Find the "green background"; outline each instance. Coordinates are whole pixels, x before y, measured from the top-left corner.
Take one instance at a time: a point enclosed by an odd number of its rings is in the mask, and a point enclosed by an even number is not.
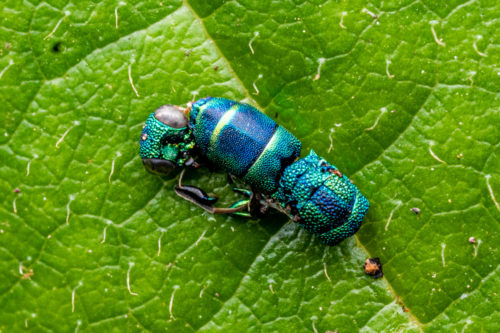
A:
[[[9,0],[0,2],[0,331],[80,332],[85,331],[294,331],[341,332],[419,331],[500,332],[500,235],[500,144],[500,6],[496,0],[390,1],[143,1]],[[357,236],[329,248],[288,220],[274,216],[258,221],[209,215],[173,194],[174,179],[161,179],[145,172],[137,152],[141,126],[150,112],[164,103],[180,104],[209,95],[229,98],[253,104],[297,136],[303,143],[303,154],[313,149],[349,175],[372,205]],[[224,204],[239,199],[230,189],[223,174],[202,170],[188,173],[186,182],[219,194]],[[362,264],[367,257],[381,257],[386,277],[376,281],[364,274]],[[135,94],[129,81],[129,71],[139,96]],[[416,207],[421,210],[420,218],[409,210]]]

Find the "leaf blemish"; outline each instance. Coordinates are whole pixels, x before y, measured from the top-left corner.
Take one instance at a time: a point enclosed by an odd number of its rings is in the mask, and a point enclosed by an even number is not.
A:
[[[132,76],[131,68],[132,64],[129,64],[128,69],[128,75],[130,84],[137,97],[139,97],[140,96],[134,84]]]
[[[115,159],[113,159],[112,162],[111,169],[108,179],[108,183],[111,184],[111,179],[114,172],[115,163]]]
[[[327,263],[325,262],[323,262],[324,269],[324,273],[328,281],[331,282],[331,280],[328,274],[327,269]]]
[[[2,78],[4,74],[10,67],[14,65],[14,61],[11,59],[10,58],[9,63],[0,73],[0,79]]]
[[[32,161],[33,160],[29,160],[27,165],[26,172],[26,176],[29,176],[30,172],[30,168]]]
[[[378,15],[377,15],[369,10],[365,8],[363,8],[361,12],[364,13],[368,14],[369,15],[374,19],[378,19],[379,18]]]
[[[371,127],[365,129],[365,131],[370,131],[374,129],[378,124],[379,121],[383,114],[387,112],[387,108],[384,107],[379,110],[381,111],[379,115],[376,119],[374,123]]]
[[[478,55],[484,57],[488,57],[488,55],[487,54],[480,51],[479,50],[476,44],[476,41],[474,41],[473,44],[473,48]],[[480,40],[484,37],[481,35],[476,36],[478,41],[479,40]]]
[[[166,271],[168,271],[173,265],[173,264],[171,261],[170,263],[166,265],[165,270]]]
[[[71,130],[75,126],[72,126],[66,130],[61,137],[56,143],[55,148],[58,149],[60,144],[61,144],[66,136]]]
[[[314,333],[318,333],[318,331],[315,326],[315,322],[316,318],[315,317],[312,321],[312,328]]]
[[[74,196],[72,195],[70,195],[68,203],[66,207],[66,213],[67,211],[66,218],[66,225],[69,225],[69,220],[71,211],[70,210],[70,205],[73,200],[74,200]]]
[[[473,42],[473,47],[477,54],[483,57],[487,57],[489,56],[485,53],[479,51],[477,47],[476,42]]]
[[[383,273],[382,264],[379,258],[377,257],[375,258],[367,258],[364,263],[363,266],[365,273],[366,274],[372,276],[376,279],[381,278],[383,277]]]
[[[317,72],[313,80],[314,81],[318,80],[320,77],[320,73],[322,65],[325,63],[326,59],[324,58],[319,58],[318,61],[318,65]]]
[[[105,243],[106,239],[106,235],[108,226],[112,224],[112,222],[111,221],[107,221],[106,224],[107,224],[104,229],[103,231],[103,235],[102,239],[100,243],[102,244]]]
[[[253,33],[255,34],[254,35],[252,39],[250,40],[248,45],[250,49],[252,54],[254,54],[255,53],[253,48],[252,45],[253,41],[259,36],[259,32],[257,31]]]
[[[79,329],[80,325],[81,327],[82,322],[83,321],[79,320],[77,321],[77,325],[74,332],[77,333]]]
[[[208,286],[203,286],[203,287],[200,292],[199,297],[201,299],[205,290],[207,287]]]
[[[174,289],[172,293],[169,305],[169,310],[170,318],[171,320],[175,320],[175,318],[173,314],[173,303],[176,290],[180,287],[176,285],[175,287],[174,285]]]
[[[45,40],[49,38],[54,35],[54,34],[57,30],[64,19],[71,14],[69,11],[66,11],[64,16],[58,21],[53,29],[48,35],[43,38]]]
[[[63,43],[62,42],[59,42],[55,43],[52,47],[52,51],[55,53],[60,53],[62,50]]]
[[[395,77],[392,73],[391,75],[389,71],[389,66],[391,63],[391,61],[387,59],[386,62],[386,75],[387,75],[389,79],[393,79]]]
[[[114,8],[116,9],[114,10],[115,14],[115,28],[118,29],[118,9],[123,6],[127,4],[123,2],[119,2],[118,6]]]
[[[75,307],[75,301],[76,289],[82,285],[82,284],[81,280],[78,284],[79,285],[75,287],[72,291],[71,303],[72,307],[72,313],[74,313]]]
[[[500,206],[498,202],[497,202],[492,188],[490,184],[489,185],[489,180],[491,177],[492,176],[488,174],[485,178],[486,178],[486,184],[491,198],[495,205],[498,211],[499,210],[500,212]]]
[[[199,92],[195,90],[196,91],[192,91],[191,93],[192,97],[192,101],[195,101],[197,96],[198,96]]]
[[[398,201],[397,205],[390,213],[389,217],[385,226],[385,231],[387,231],[393,216],[393,214],[395,211],[395,210],[399,208],[402,203],[401,201]]]
[[[127,287],[128,290],[131,295],[138,296],[138,293],[133,292],[131,291],[130,280],[130,273],[132,268],[135,264],[132,262],[129,263],[129,268],[128,268],[126,281]]]
[[[343,20],[344,18],[347,14],[347,12],[342,12],[341,18],[339,24],[339,26],[343,29],[347,29],[347,27],[343,24]]]
[[[478,73],[475,71],[469,71],[468,81],[469,80],[471,82],[470,87],[472,88],[474,84],[474,76]]]
[[[473,244],[474,252],[473,256],[476,257],[477,257],[478,251],[478,249],[480,245],[482,242],[479,238],[477,241],[477,245],[475,244]]]
[[[103,235],[101,243],[105,243],[106,239],[106,231],[108,226],[106,226],[103,231]]]
[[[253,82],[253,87],[255,91],[256,92],[252,94],[257,95],[260,93],[259,90],[256,85],[256,82],[264,76],[261,74],[259,74],[257,79]]]
[[[161,252],[161,242],[163,235],[165,231],[164,229],[161,229],[161,233],[158,240],[158,247],[157,256],[160,256]]]
[[[446,162],[441,159],[432,151],[432,147],[434,144],[432,141],[429,146],[429,152],[434,159],[443,164],[447,164]]]
[[[437,21],[432,21],[430,22],[431,26],[431,31],[433,35],[434,39],[437,44],[441,46],[445,46],[446,45],[443,41],[442,39],[438,38],[438,37],[435,30],[434,29],[434,25],[438,23]]]
[[[446,244],[442,243],[441,245],[442,249],[441,254],[442,262],[442,266],[444,267],[446,266],[445,257],[444,251],[445,253]]]

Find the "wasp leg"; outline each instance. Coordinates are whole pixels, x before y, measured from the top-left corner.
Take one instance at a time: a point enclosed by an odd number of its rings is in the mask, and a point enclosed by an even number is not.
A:
[[[235,192],[240,193],[249,198],[251,198],[253,192],[249,190],[245,189],[238,188],[234,187],[233,190]]]
[[[233,214],[250,218],[255,218],[260,217],[267,213],[269,206],[267,202],[267,198],[262,194],[245,189],[238,188],[234,187],[233,191],[240,193],[247,197],[249,199],[242,200],[235,203],[230,208],[237,207],[243,207],[247,208],[248,212],[240,212]]]
[[[244,207],[248,211],[244,212],[240,212],[234,213],[232,214],[248,218],[252,218],[253,216],[250,211],[252,200],[253,192],[249,190],[235,187],[232,190],[238,193],[242,194],[248,198],[248,199],[241,200],[231,205],[231,208],[240,207]]]
[[[184,168],[180,175],[178,185],[174,186],[175,193],[184,199],[211,213],[236,213],[245,210],[248,206],[243,205],[239,205],[235,207],[225,208],[218,208],[212,206],[217,202],[218,198],[216,197],[210,197],[205,191],[200,188],[194,186],[186,185],[182,185],[182,180],[185,170]]]
[[[191,157],[183,164],[186,166],[196,168],[194,169],[200,168],[204,166],[204,164],[199,162],[195,160]]]
[[[269,206],[266,199],[266,196],[260,193],[256,192],[251,192],[250,200],[249,205],[249,210],[252,217],[261,217],[265,215],[269,210]]]
[[[246,212],[244,211],[239,211],[231,214],[248,218],[250,218],[252,217],[249,211],[248,210],[250,200],[241,200],[237,202],[230,206],[230,208],[242,208],[243,210],[247,210]]]

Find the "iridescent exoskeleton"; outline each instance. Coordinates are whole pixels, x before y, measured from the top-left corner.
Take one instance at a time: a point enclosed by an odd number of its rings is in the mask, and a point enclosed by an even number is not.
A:
[[[140,144],[140,154],[147,169],[152,172],[163,174],[180,167],[200,167],[195,158],[202,156],[214,166],[240,179],[250,187],[251,191],[236,189],[247,195],[248,199],[242,200],[227,208],[214,208],[217,198],[208,196],[201,188],[182,184],[183,169],[175,192],[183,198],[212,213],[227,213],[250,217],[259,216],[270,208],[274,208],[286,214],[302,227],[320,238],[324,244],[334,245],[355,233],[359,228],[369,206],[368,201],[351,181],[335,167],[312,151],[306,157],[299,159],[301,144],[297,138],[266,115],[249,105],[222,98],[207,97],[190,104],[186,109],[169,105],[161,106],[149,116],[143,129]]]

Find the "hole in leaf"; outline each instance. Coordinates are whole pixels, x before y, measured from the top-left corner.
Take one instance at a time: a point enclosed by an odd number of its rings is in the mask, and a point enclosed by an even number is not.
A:
[[[56,43],[52,46],[52,50],[54,53],[58,53],[62,52],[63,48],[63,46],[62,42],[58,42]]]

